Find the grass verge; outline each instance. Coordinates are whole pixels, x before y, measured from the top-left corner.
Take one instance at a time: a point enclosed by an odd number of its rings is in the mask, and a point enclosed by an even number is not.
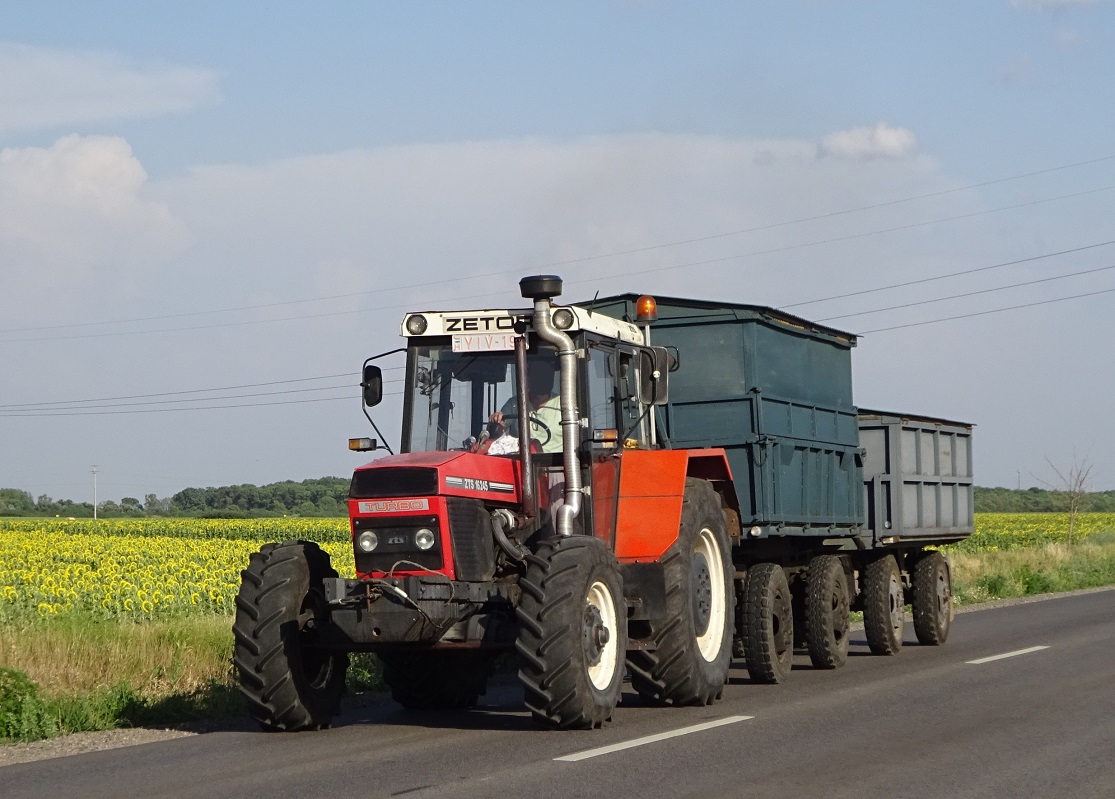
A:
[[[958,604],[972,604],[1002,598],[1010,598],[1104,586],[1115,585],[1115,533],[1096,533],[1075,544],[1053,543],[1022,549],[987,552],[965,552],[961,547],[947,553],[952,563],[954,592]]]
[[[0,741],[28,741],[74,732],[158,724],[169,725],[244,713],[244,708],[233,679],[231,617],[201,616],[162,621],[128,622],[72,618],[0,626]],[[1099,533],[1075,544],[1057,543],[1006,551],[950,551],[957,602],[963,604],[1115,584],[1115,533]],[[378,663],[372,656],[355,656],[349,671],[349,691],[362,692],[382,686]]]

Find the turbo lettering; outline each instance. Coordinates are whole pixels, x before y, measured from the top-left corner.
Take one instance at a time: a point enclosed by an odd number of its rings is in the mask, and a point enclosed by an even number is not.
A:
[[[403,499],[391,500],[359,501],[358,508],[360,513],[382,513],[424,511],[429,511],[429,503],[427,499]]]

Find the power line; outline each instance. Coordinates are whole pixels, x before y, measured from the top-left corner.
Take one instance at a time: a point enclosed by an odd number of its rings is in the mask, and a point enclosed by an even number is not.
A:
[[[1107,271],[1115,269],[1115,265],[1103,267],[1027,281],[994,288],[973,291],[932,299],[912,302],[864,311],[817,319],[816,322],[825,322],[907,308],[947,301],[957,299],[962,299],[1006,290]]]
[[[113,411],[96,410],[92,411],[61,409],[46,409],[39,411],[24,413],[0,412],[0,417],[12,418],[59,417],[118,415],[192,412],[236,408],[249,408],[342,401],[353,402],[357,397],[338,397],[251,403],[183,408],[136,409]],[[384,393],[384,396],[398,396],[401,392]]]
[[[1115,184],[1101,187],[989,209],[835,237],[715,258],[650,268],[642,267],[585,279],[582,283],[592,283],[626,276],[641,275],[714,264],[856,240],[883,234],[915,229],[948,222],[964,220],[1001,212],[1094,194],[1115,189]],[[32,338],[2,339],[0,344],[71,340],[171,332],[184,332],[343,316],[410,307],[405,305],[382,305],[368,308],[266,319],[172,328],[159,328],[151,330],[123,331]],[[491,290],[476,294],[453,297],[458,300],[490,297]],[[455,278],[442,281],[431,281],[425,284],[451,283],[474,279],[477,275],[466,278]],[[510,272],[491,273],[506,274]]]
[[[1056,172],[1115,160],[1115,154],[1096,158],[918,195],[740,229],[639,247],[543,263],[532,268],[543,269],[641,253],[710,241],[817,221],[944,196]],[[468,276],[378,288],[374,290],[331,295],[277,302],[116,320],[14,328],[0,328],[0,333],[27,332],[169,320],[196,316],[264,309],[377,294],[385,292],[449,284],[516,273],[521,269],[496,271]]]
[[[360,377],[357,373],[348,372],[340,374],[316,377],[299,378],[212,388],[153,393],[112,397],[11,404],[0,404],[0,409],[12,409],[63,404],[80,404],[98,402],[109,402],[123,400],[139,399],[236,390],[247,388],[264,387],[277,385],[345,377]],[[234,398],[235,397],[214,397],[210,398],[195,398],[200,401]],[[396,371],[406,367],[385,367],[383,371]],[[138,404],[153,404],[151,403],[134,403]],[[388,382],[401,382],[399,381],[384,381]],[[323,390],[321,389],[306,389],[310,390]]]
[[[86,404],[76,401],[59,401],[41,404],[41,405],[64,406],[55,408],[35,407],[21,409],[0,406],[15,414],[37,410],[81,410],[99,408],[138,407],[191,403],[201,403],[250,398],[313,392],[342,390],[351,391],[354,387],[353,383],[339,386],[331,386],[297,389],[288,389],[280,391],[238,394],[205,398],[191,398],[152,400],[140,402],[127,402],[100,404]],[[197,407],[206,407],[199,404]]]
[[[1099,163],[1115,159],[1115,154],[1075,163],[987,181],[980,183],[904,198],[779,222],[766,224],[744,229],[637,248],[598,255],[581,257],[548,263],[545,267],[558,266],[584,262],[603,258],[642,253],[659,249],[714,240],[727,237],[765,231],[797,224],[828,219],[840,216],[933,198],[1017,180],[1071,168]]]
[[[807,301],[778,305],[782,309],[792,308],[869,294],[942,280],[954,277],[969,275],[1015,265],[1088,250],[1115,244],[1115,240],[1110,240],[1051,253],[1003,262],[987,266],[970,269],[873,288],[855,291]]]
[[[944,322],[976,317],[1056,303],[1115,292],[1115,288],[1102,290],[1024,304],[941,318],[863,331],[857,335],[865,335]]]

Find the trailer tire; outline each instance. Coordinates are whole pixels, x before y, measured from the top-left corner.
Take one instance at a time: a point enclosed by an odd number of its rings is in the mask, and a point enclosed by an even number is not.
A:
[[[819,669],[834,669],[844,666],[848,656],[850,623],[847,578],[840,558],[833,555],[820,555],[811,559],[808,568],[806,595],[805,630],[806,644],[812,664]]]
[[[904,619],[904,590],[898,563],[893,555],[887,554],[868,562],[865,570],[864,585],[864,628],[869,647],[875,655],[895,655],[900,651],[903,641]]]
[[[792,602],[785,572],[780,565],[773,563],[759,563],[748,569],[742,631],[747,670],[752,679],[762,683],[782,683],[790,676],[792,666],[794,637]]]
[[[235,602],[234,640],[234,662],[239,678],[239,687],[247,700],[250,714],[265,730],[294,731],[325,728],[337,711],[344,688],[349,655],[316,648],[320,629],[330,621],[322,585],[324,578],[338,577],[327,556],[314,542],[288,541],[281,544],[269,544],[250,556]]]
[[[597,728],[610,719],[621,694],[627,638],[626,608],[618,566],[613,553],[601,540],[586,535],[545,539],[527,559],[527,573],[519,580],[523,595],[516,611],[520,629],[516,645],[520,658],[519,677],[525,692],[525,701],[535,720],[546,726],[561,728]]]
[[[468,708],[474,706],[479,696],[484,695],[493,667],[493,657],[489,652],[452,650],[429,650],[416,652],[402,651],[377,653],[383,667],[383,680],[391,690],[392,698],[405,708],[419,710]]]
[[[721,698],[730,667],[734,621],[735,598],[730,544],[719,497],[708,481],[690,478],[686,482],[678,539],[662,559],[666,585],[666,619],[651,625],[655,651],[633,650],[627,653],[633,688],[642,696],[653,701],[678,705],[708,705]]]
[[[915,633],[920,644],[934,646],[943,644],[947,640],[953,615],[953,598],[951,580],[951,571],[947,558],[939,552],[928,552],[916,562],[912,577],[913,590],[912,605]]]

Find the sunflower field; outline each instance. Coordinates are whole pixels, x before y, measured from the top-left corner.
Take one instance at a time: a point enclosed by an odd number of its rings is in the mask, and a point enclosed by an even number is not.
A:
[[[167,518],[113,520],[0,519],[0,622],[33,620],[75,615],[95,618],[140,620],[173,618],[192,614],[230,614],[248,556],[265,542],[298,538],[316,541],[330,554],[334,567],[344,576],[354,576],[348,519],[279,518],[230,520]],[[1068,541],[1068,517],[1063,514],[976,514],[976,533],[968,540],[951,548],[958,552],[990,552],[1034,547]],[[1115,514],[1079,514],[1072,539],[1083,540],[1098,533],[1115,532]]]
[[[243,567],[264,542],[300,538],[318,541],[328,553],[341,574],[353,575],[347,519],[265,519],[252,520],[154,519],[128,520],[0,520],[0,621],[23,621],[68,615],[135,620],[170,618],[187,614],[231,614]]]

